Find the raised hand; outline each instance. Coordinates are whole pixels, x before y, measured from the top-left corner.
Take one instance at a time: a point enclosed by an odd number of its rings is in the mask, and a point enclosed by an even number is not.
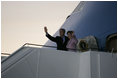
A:
[[[47,27],[44,27],[45,34],[46,33],[47,33],[48,30]]]

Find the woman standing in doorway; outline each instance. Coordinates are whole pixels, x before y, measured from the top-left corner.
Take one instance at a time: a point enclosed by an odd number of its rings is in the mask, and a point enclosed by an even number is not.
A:
[[[76,45],[78,41],[75,35],[74,36],[74,31],[69,31],[68,30],[67,35],[69,39],[69,40],[66,47],[67,47],[68,51],[76,51]]]

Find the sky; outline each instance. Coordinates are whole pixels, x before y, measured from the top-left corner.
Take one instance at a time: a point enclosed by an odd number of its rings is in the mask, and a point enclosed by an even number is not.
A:
[[[28,43],[32,43],[37,44],[44,45],[47,40],[49,40],[45,37],[45,33],[43,29],[45,25],[48,29],[48,32],[52,35],[59,29],[66,19],[66,17],[72,13],[72,12],[76,7],[79,3],[79,1],[60,1],[62,2],[54,1],[34,1],[2,1],[1,4],[1,52],[4,53],[12,53],[21,47],[23,44]]]

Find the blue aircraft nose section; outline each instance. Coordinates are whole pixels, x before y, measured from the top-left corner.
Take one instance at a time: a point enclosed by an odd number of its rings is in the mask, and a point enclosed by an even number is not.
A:
[[[115,1],[83,1],[79,3],[79,4],[71,14],[66,20],[62,26],[61,28],[65,28],[67,31],[70,30],[74,30],[75,32],[75,34],[78,39],[81,38],[91,35],[95,36],[97,40],[99,48],[99,50],[103,50],[105,49],[106,37],[111,34],[116,33],[117,33],[117,2]],[[49,41],[45,44],[54,44]],[[54,36],[58,35],[58,31],[57,31]]]

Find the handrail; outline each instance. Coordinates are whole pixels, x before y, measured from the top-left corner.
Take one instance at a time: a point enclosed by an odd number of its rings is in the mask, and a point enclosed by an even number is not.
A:
[[[23,46],[29,45],[40,46],[46,47],[57,48],[56,46],[52,46],[44,45],[35,44],[29,43],[25,43]],[[78,49],[66,48],[72,50],[76,50]]]
[[[35,44],[29,43],[25,43],[23,46],[29,45],[40,46],[46,47],[57,48],[56,46],[52,46],[44,45]]]
[[[30,53],[27,53],[21,57],[14,62],[8,65],[8,67],[2,70],[1,73],[2,73],[14,64],[19,61],[27,55]],[[31,51],[32,51],[32,50],[31,49]]]
[[[30,43],[26,43],[22,46],[25,47],[27,45],[29,45],[40,46],[46,47],[57,48],[56,46],[52,46],[44,45],[34,44]],[[68,48],[66,49],[76,50],[78,49]]]
[[[12,54],[10,55],[5,59],[1,61],[1,64],[8,59],[14,55],[20,50],[24,47],[22,46]]]
[[[12,54],[9,56],[4,60],[2,60],[2,62],[0,63],[2,63],[14,55],[20,50],[27,45],[28,45],[41,46],[46,47],[57,48],[56,46],[52,46],[44,45],[34,44],[30,43],[26,43],[22,46]],[[78,50],[76,49],[70,49],[73,50]]]
[[[40,46],[47,47],[56,48],[58,47],[53,46],[41,45],[28,43],[26,43],[22,46],[12,54],[6,58],[6,59],[1,61],[1,63],[2,63],[14,55],[20,50],[27,45],[31,45]]]
[[[0,54],[7,55],[12,55],[7,53],[2,53]]]

